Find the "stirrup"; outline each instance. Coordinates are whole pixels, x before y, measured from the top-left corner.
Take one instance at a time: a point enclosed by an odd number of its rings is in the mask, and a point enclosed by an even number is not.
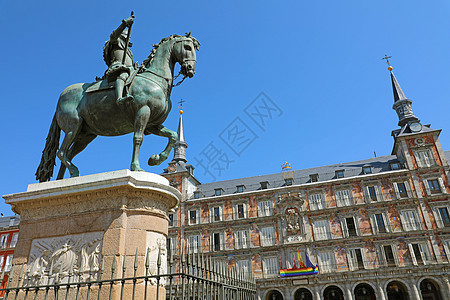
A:
[[[127,96],[121,98],[116,101],[117,104],[119,105],[131,103],[134,99],[135,98],[131,95],[127,95]]]

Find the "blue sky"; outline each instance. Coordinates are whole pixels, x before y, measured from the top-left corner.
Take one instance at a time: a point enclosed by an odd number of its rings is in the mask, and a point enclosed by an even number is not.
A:
[[[197,58],[196,75],[172,91],[172,101],[186,100],[184,118],[189,162],[196,166],[196,175],[201,182],[213,181],[212,177],[196,164],[211,144],[228,157],[229,163],[220,170],[212,170],[216,181],[278,172],[285,159],[296,169],[300,169],[362,159],[391,154],[393,142],[391,131],[397,128],[397,115],[392,109],[393,99],[387,66],[381,59],[385,53],[393,56],[391,60],[396,75],[407,97],[413,101],[413,110],[422,122],[442,131],[441,140],[444,150],[450,149],[449,95],[450,67],[450,3],[446,1],[214,1],[34,1],[0,0],[0,14],[2,71],[0,76],[2,99],[1,104],[0,195],[25,191],[28,184],[36,182],[34,177],[59,95],[66,86],[79,82],[90,82],[106,70],[102,57],[102,48],[110,33],[134,10],[136,17],[132,33],[134,58],[141,62],[160,39],[174,33],[181,34],[190,31],[202,43]],[[120,137],[99,137],[73,160],[83,175],[129,168],[132,148],[132,134]],[[245,113],[262,91],[278,109],[261,127]],[[146,163],[149,156],[162,150],[166,143],[164,137],[146,136],[141,151],[141,164],[148,172],[161,173],[167,164],[150,168]],[[225,143],[227,130],[237,124],[248,129],[252,138],[237,151]],[[176,131],[179,116],[174,109],[164,125]],[[12,215],[9,206],[1,203],[0,211],[6,215]]]

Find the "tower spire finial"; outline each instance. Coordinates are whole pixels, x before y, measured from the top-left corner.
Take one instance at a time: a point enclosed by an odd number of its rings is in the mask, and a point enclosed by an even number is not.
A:
[[[184,112],[182,109],[183,109],[183,103],[187,101],[182,99],[177,103],[181,104],[177,107],[180,108],[180,112],[179,110],[180,116],[179,123],[177,132],[178,136],[177,140],[174,146],[174,156],[173,161],[186,163],[187,162],[186,155],[186,149],[188,146],[186,142],[185,143],[184,131],[183,120],[182,116]]]
[[[397,112],[399,119],[398,125],[402,127],[406,124],[414,122],[418,122],[419,120],[414,114],[412,110],[412,101],[408,99],[405,95],[398,82],[393,72],[392,73],[393,68],[390,64],[389,59],[393,56],[389,56],[385,55],[386,56],[381,59],[385,59],[388,65],[389,65],[388,69],[390,72],[391,81],[393,90],[394,102],[393,109]]]

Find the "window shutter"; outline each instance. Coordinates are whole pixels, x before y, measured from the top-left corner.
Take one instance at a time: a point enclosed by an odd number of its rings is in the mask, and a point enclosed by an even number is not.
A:
[[[423,167],[422,162],[421,160],[418,152],[414,150],[415,151],[413,151],[416,162],[418,167]]]
[[[379,232],[377,224],[375,215],[371,215],[370,217],[370,221],[372,228],[373,235],[374,234],[378,234]]]
[[[412,244],[410,243],[408,243],[408,247],[410,255],[412,259],[412,263],[415,265],[418,265],[417,260],[415,256],[414,250]]]
[[[364,248],[360,248],[361,254],[363,261],[363,265],[365,269],[368,269],[366,254],[366,252]]]
[[[377,200],[380,201],[381,201],[385,200],[382,193],[381,187],[378,185],[376,185],[375,188],[377,195]]]
[[[220,246],[220,250],[224,250],[224,233],[222,232],[220,232],[219,237],[220,241],[219,242]]]
[[[394,245],[391,245],[391,247],[393,254],[396,267],[397,266],[399,266],[399,260],[398,247],[395,243]]]
[[[423,180],[427,194],[427,195],[431,195],[431,193],[429,185],[428,180]]]
[[[398,187],[398,183],[396,181],[394,184],[393,182],[394,191],[396,195],[396,198],[399,199],[400,199],[400,195]]]
[[[351,270],[352,271],[356,269],[357,265],[357,263],[355,249],[350,249],[352,250],[347,251],[347,258],[349,270]]]
[[[443,228],[444,226],[443,221],[441,215],[436,207],[433,207],[432,210],[433,214],[435,218],[436,222],[438,228]]]
[[[388,217],[386,216],[386,212],[385,214],[383,211],[382,216],[385,226],[386,232],[389,232],[387,233],[391,232],[390,223]]]
[[[446,189],[442,178],[441,176],[439,177],[438,178],[438,179],[441,190],[442,193],[446,193]]]
[[[384,250],[383,246],[377,246],[378,250],[380,265],[387,265],[386,255]]]
[[[420,243],[419,245],[419,249],[423,259],[425,265],[427,265],[431,263],[431,258],[430,253],[428,248],[428,244]]]
[[[346,218],[342,218],[341,221],[341,228],[343,232],[344,237],[348,237],[349,236],[347,223]]]
[[[413,194],[412,196],[412,191],[411,186],[409,182],[410,181],[405,181],[404,184],[405,185],[407,194],[409,198],[412,198]]]
[[[401,221],[404,231],[409,231],[410,229],[410,228],[407,223],[408,221],[404,213],[404,211],[401,211],[400,213],[400,217]]]
[[[448,262],[450,262],[450,241],[444,241],[443,244],[447,259]]]

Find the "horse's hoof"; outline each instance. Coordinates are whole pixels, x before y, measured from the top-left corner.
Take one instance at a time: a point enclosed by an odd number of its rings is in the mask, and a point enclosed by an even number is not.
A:
[[[161,163],[160,158],[160,156],[158,155],[153,154],[153,156],[152,154],[148,161],[148,164],[151,166],[159,165]]]

